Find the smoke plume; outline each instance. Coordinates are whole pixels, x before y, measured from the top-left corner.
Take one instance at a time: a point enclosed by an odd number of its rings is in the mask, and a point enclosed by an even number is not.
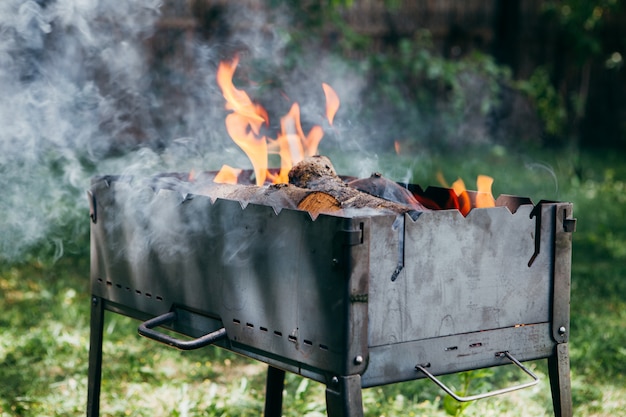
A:
[[[172,170],[217,169],[222,163],[249,168],[246,157],[227,137],[223,125],[224,101],[215,83],[215,71],[220,60],[229,59],[235,52],[243,55],[239,77],[247,81],[252,95],[269,99],[263,104],[273,116],[271,129],[277,127],[281,116],[294,100],[301,104],[303,124],[319,124],[323,111],[322,80],[332,85],[347,106],[360,87],[356,77],[345,77],[340,61],[312,50],[285,70],[285,48],[291,41],[289,16],[284,10],[259,6],[261,2],[244,2],[245,7],[219,1],[219,18],[212,21],[200,10],[199,27],[190,32],[167,27],[168,17],[176,16],[178,3],[153,0],[118,2],[99,0],[3,0],[0,4],[0,207],[0,259],[14,261],[34,246],[44,245],[58,257],[70,250],[73,238],[85,237],[88,226],[85,191],[93,174],[153,174]],[[322,148],[338,143],[342,134],[341,120],[322,142]],[[245,68],[263,61],[254,75]]]

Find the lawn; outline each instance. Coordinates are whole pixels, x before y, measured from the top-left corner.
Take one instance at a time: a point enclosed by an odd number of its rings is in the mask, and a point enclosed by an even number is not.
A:
[[[626,409],[626,228],[626,166],[623,155],[616,152],[591,152],[545,151],[521,154],[496,146],[455,156],[426,153],[410,157],[388,155],[372,158],[370,164],[388,177],[399,181],[411,176],[413,181],[423,185],[438,184],[437,176],[439,172],[450,182],[461,176],[470,189],[477,174],[484,173],[495,177],[494,192],[529,196],[535,201],[549,199],[573,202],[578,224],[574,235],[570,342],[573,397],[576,416],[616,416]],[[89,330],[89,261],[86,249],[83,255],[65,256],[55,262],[31,257],[20,263],[0,266],[0,416],[83,416],[86,403]],[[222,350],[212,347],[190,352],[180,352],[140,337],[136,333],[137,322],[108,312],[105,324],[103,391],[101,398],[101,416],[259,416],[263,407],[265,366]],[[429,381],[422,380],[364,390],[365,416],[439,416],[454,415],[456,405]],[[545,360],[529,364],[543,381],[533,388],[472,403],[461,412],[463,416],[549,416],[552,412]],[[325,416],[324,386],[293,375],[287,375],[283,415],[288,416]],[[515,381],[520,372],[509,366],[448,376],[444,379],[459,390],[468,383],[472,392],[505,386]],[[339,171],[343,172],[346,161],[342,156],[332,156]]]

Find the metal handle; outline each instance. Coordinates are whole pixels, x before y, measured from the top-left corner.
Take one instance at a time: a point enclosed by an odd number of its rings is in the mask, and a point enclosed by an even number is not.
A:
[[[192,350],[207,346],[214,343],[219,340],[226,338],[226,329],[222,328],[193,340],[181,340],[153,330],[153,328],[170,323],[176,320],[177,316],[176,312],[172,311],[143,322],[138,329],[138,333],[143,336],[168,345],[183,350]]]
[[[526,373],[533,378],[533,381],[518,385],[489,392],[465,397],[459,396],[428,371],[426,369],[424,365],[416,365],[416,369],[422,372],[432,381],[436,384],[454,399],[460,402],[465,402],[477,400],[518,390],[536,385],[540,380],[534,373],[525,367],[507,351],[498,353],[495,355],[501,357],[505,356]]]

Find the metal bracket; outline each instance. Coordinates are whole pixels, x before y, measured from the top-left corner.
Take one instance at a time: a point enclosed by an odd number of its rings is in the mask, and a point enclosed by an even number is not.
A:
[[[530,214],[530,218],[536,217],[535,232],[535,250],[528,263],[529,268],[533,264],[541,249],[541,242],[542,212],[542,206],[545,204],[563,204],[559,202],[548,200],[541,200],[532,210]],[[562,220],[563,232],[568,233],[573,233],[576,229],[576,219],[574,218],[565,217],[565,218],[556,220]]]
[[[537,376],[509,353],[508,351],[495,353],[497,357],[507,357],[514,364],[520,368],[533,379],[533,381],[509,387],[471,396],[460,396],[455,393],[426,369],[429,365],[416,365],[415,368],[423,373],[432,381],[458,402],[467,402],[507,393],[536,385],[540,380]]]
[[[536,219],[534,239],[535,243],[535,248],[533,254],[528,262],[528,267],[531,267],[537,257],[540,253],[541,249],[541,239],[542,217],[542,211],[543,205],[547,203],[551,203],[551,201],[546,200],[542,200],[535,205],[531,212],[529,216],[532,220],[533,216]]]
[[[350,246],[361,244],[363,239],[363,233],[362,228],[358,230],[341,230],[337,232],[338,237],[340,241],[343,245]]]

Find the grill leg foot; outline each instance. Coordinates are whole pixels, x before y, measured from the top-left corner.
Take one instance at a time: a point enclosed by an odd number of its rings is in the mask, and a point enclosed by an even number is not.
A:
[[[282,411],[283,390],[284,388],[285,371],[268,365],[268,369],[266,383],[266,395],[265,402],[264,417],[281,417]]]
[[[338,377],[327,386],[326,395],[327,413],[328,417],[363,417],[362,391],[361,382],[361,377],[358,375],[342,376]]]
[[[89,357],[88,380],[87,417],[99,417],[101,382],[102,354],[103,329],[104,317],[104,302],[100,297],[92,296],[92,305],[90,323],[90,340]]]
[[[569,349],[567,343],[561,343],[556,346],[554,354],[548,358],[548,365],[554,412],[556,417],[569,417],[573,416],[573,410],[571,390]]]

